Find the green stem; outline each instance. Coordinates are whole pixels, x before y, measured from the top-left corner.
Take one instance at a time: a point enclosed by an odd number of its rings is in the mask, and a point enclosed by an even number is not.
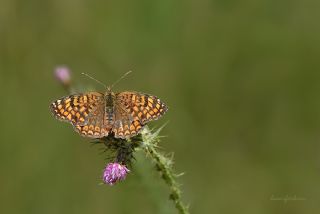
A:
[[[159,135],[158,137],[159,131],[162,129],[160,129],[154,133],[150,133],[148,129],[143,135],[143,146],[142,146],[147,155],[152,159],[156,166],[157,170],[161,173],[162,177],[162,178],[169,187],[171,193],[170,194],[170,198],[174,203],[176,208],[179,212],[181,214],[187,214],[189,213],[188,209],[183,203],[181,199],[181,192],[178,184],[175,180],[176,176],[175,176],[171,165],[172,161],[171,159],[166,157],[162,154],[157,151],[156,148],[156,144],[159,140]]]
[[[189,213],[186,206],[183,203],[181,199],[181,192],[174,178],[174,176],[171,168],[167,166],[163,160],[166,159],[163,155],[159,153],[152,147],[145,146],[145,150],[151,157],[156,164],[157,170],[160,171],[164,180],[169,187],[171,192],[170,197],[174,202],[176,207],[181,214],[185,214]]]

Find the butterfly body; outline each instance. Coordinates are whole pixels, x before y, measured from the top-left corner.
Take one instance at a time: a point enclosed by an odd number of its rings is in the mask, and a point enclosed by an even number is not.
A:
[[[105,95],[105,111],[107,115],[107,119],[111,122],[113,119],[114,109],[115,107],[114,102],[116,98],[115,94],[112,92],[108,90],[107,91]]]
[[[160,118],[167,110],[167,106],[156,97],[155,96],[142,93],[126,91],[127,92],[113,93],[109,87],[105,93],[96,92],[92,92],[81,94],[76,94],[64,97],[53,102],[50,106],[50,108],[55,117],[60,120],[71,123],[78,133],[83,136],[93,138],[101,138],[113,134],[115,138],[128,138],[137,135],[144,125],[150,121]]]

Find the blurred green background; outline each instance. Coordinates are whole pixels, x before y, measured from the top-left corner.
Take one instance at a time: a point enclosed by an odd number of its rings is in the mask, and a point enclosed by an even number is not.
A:
[[[149,161],[139,154],[132,170],[126,181],[113,187],[99,185],[105,161],[99,147],[90,147],[89,140],[81,138],[68,124],[54,120],[48,108],[50,102],[67,94],[53,78],[53,68],[64,63],[72,69],[74,83],[85,88],[104,89],[80,73],[86,72],[109,85],[129,70],[135,71],[115,87],[115,91],[130,90],[141,91],[159,96],[171,108],[161,120],[151,123],[151,127],[158,126],[170,121],[161,134],[168,136],[161,143],[162,150],[175,153],[175,168],[177,172],[186,172],[179,180],[183,193],[183,200],[190,205],[191,213],[299,214],[320,213],[320,145],[320,62],[320,2],[315,0],[285,0],[279,1],[257,0],[219,0],[105,1],[63,0],[47,1],[0,0],[0,86],[1,92],[0,131],[1,135],[0,152],[0,213],[80,213],[157,213],[177,213],[168,197],[168,190]],[[277,201],[272,199],[288,197],[302,200]]]

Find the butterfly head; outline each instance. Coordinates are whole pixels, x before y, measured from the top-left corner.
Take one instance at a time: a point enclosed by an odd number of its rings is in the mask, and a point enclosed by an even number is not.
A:
[[[107,86],[98,80],[89,75],[85,73],[82,73],[82,74],[95,81],[102,85],[106,90],[106,95],[114,94],[112,92],[112,88],[120,81],[130,73],[133,71],[129,71],[126,73],[120,78],[110,86]]]
[[[112,87],[108,86],[107,85],[105,93],[105,97],[109,97],[114,95],[114,92],[112,92]]]
[[[106,89],[106,94],[108,94],[112,92],[111,88],[112,90],[112,87],[111,86],[107,86]]]

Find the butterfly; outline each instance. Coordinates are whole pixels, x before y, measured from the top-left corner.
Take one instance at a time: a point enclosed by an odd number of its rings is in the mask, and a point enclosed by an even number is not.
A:
[[[51,103],[50,108],[54,116],[59,120],[71,123],[75,130],[82,136],[92,138],[102,138],[107,136],[113,134],[115,138],[120,138],[124,139],[132,137],[138,134],[141,130],[149,121],[156,120],[162,116],[169,108],[155,96],[132,91],[126,91],[118,93],[112,92],[111,87],[107,87],[106,93],[94,92],[75,94],[61,98]]]

